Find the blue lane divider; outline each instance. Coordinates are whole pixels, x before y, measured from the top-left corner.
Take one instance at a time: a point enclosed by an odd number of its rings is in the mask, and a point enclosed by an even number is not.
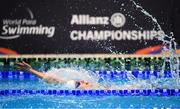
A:
[[[36,76],[31,74],[27,72],[21,71],[0,71],[0,79],[37,79],[37,77]]]
[[[163,75],[159,75],[161,74],[161,71],[159,70],[154,71],[146,70],[141,71],[135,70],[131,71],[127,71],[113,70],[112,71],[104,70],[100,71],[102,70],[98,71],[93,71],[97,74],[99,74],[99,77],[112,78],[118,78],[123,79],[127,78],[127,72],[129,72],[133,75],[135,76],[133,77],[144,79],[148,79],[153,76],[153,77],[160,78],[172,78],[172,75],[170,71],[169,70],[165,70],[163,71]],[[179,78],[180,76],[180,71],[179,73]]]
[[[27,89],[10,90],[4,89],[6,90],[0,90],[0,96],[4,96],[17,95],[34,95],[38,94],[47,95],[53,95],[76,96],[180,96],[180,89],[156,89],[132,90],[25,90]]]
[[[148,79],[153,76],[153,77],[160,78],[172,78],[172,75],[170,71],[169,70],[165,70],[163,71],[163,75],[160,75],[160,72],[162,72],[157,70],[155,71],[151,71],[147,70],[139,71],[138,70],[128,71],[112,70],[100,70],[98,71],[94,71],[94,73],[98,74],[100,78],[101,78],[101,77],[105,79],[105,78],[118,79],[116,78],[122,79],[126,79],[127,77],[127,72],[129,72],[133,75],[135,76],[133,77],[144,79]],[[33,75],[27,72],[19,71],[0,71],[0,79],[36,79],[38,78]],[[180,74],[179,72],[179,76],[180,78]]]

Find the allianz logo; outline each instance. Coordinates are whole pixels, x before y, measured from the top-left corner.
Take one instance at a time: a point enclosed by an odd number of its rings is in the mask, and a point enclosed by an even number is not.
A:
[[[76,14],[72,15],[71,24],[72,25],[109,25],[109,24],[113,25],[113,26],[118,28],[124,26],[124,25],[126,21],[126,20],[125,16],[121,13],[114,13],[113,15],[109,17],[110,16],[91,16],[88,14],[82,14],[78,15]]]

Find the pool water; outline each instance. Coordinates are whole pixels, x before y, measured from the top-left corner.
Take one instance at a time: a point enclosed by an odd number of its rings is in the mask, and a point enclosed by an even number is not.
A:
[[[152,91],[156,89],[148,89],[151,87],[145,87],[137,90],[138,92],[134,94],[134,93],[129,94],[124,92],[133,89],[131,86],[131,89],[123,90],[117,89],[118,92],[114,94],[112,90],[110,94],[106,94],[106,90],[94,90],[95,94],[89,93],[87,89],[85,94],[67,94],[77,90],[64,89],[61,85],[57,85],[49,84],[27,73],[21,72],[10,73],[8,72],[3,72],[0,81],[1,85],[0,86],[0,108],[180,108],[180,92],[179,88],[176,89],[176,93],[168,92],[169,89],[162,89],[158,89],[157,88],[157,93],[153,93]],[[117,74],[112,75],[108,75],[107,72],[103,72],[103,74],[99,71],[99,77],[105,77],[113,82],[117,82],[123,84],[129,85],[127,79],[127,75],[123,76],[122,75],[118,76],[119,80],[114,76]],[[56,92],[65,90],[70,92],[66,93],[62,93],[60,94]],[[141,78],[141,80],[149,80],[146,78]],[[169,75],[165,78],[172,79]],[[145,90],[145,93],[139,91],[141,90]],[[149,94],[147,91],[147,89],[151,91]],[[136,75],[135,77],[139,78],[141,77]],[[120,91],[125,91],[121,94]],[[16,91],[14,94],[12,90]],[[5,94],[6,90],[9,92]],[[159,90],[160,95],[158,94],[158,90]],[[138,82],[142,84],[142,81]],[[55,93],[52,92],[54,89]],[[50,90],[51,92],[46,91]],[[98,91],[98,95],[97,92]]]
[[[161,108],[180,108],[180,97],[178,96],[170,96],[172,97],[160,96],[68,96],[48,95],[21,95],[19,96],[1,96],[0,99],[0,108],[156,108],[154,107]]]

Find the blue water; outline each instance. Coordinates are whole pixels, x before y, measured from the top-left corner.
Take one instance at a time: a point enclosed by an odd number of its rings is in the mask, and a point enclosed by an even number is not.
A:
[[[1,96],[0,99],[0,108],[155,108],[153,107],[162,108],[180,108],[180,97],[176,96],[169,97],[149,96],[67,96],[49,95],[24,95],[20,96]]]
[[[53,94],[55,95],[31,94],[26,94],[22,95],[20,94],[18,95],[10,95],[0,96],[0,108],[180,108],[180,96],[175,95],[173,96],[130,96],[132,95],[127,96],[109,95],[110,96],[102,95],[104,96],[98,95],[92,95],[94,96],[88,95],[83,96],[69,95],[61,95]],[[12,78],[0,79],[0,90],[4,90],[5,89],[10,90],[14,90],[14,89],[18,90],[20,89],[37,90],[48,89],[53,90],[57,90],[62,89],[64,88],[59,85],[54,85],[46,83],[43,81],[34,77],[29,79],[20,77],[16,75],[16,77],[14,74],[14,78]],[[124,84],[130,84],[125,82],[124,82]]]

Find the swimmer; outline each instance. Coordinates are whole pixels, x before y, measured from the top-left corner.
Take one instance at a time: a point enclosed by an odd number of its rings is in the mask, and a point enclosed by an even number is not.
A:
[[[19,70],[27,71],[28,72],[34,75],[35,75],[40,78],[44,80],[49,83],[65,84],[66,86],[77,89],[107,89],[109,88],[98,84],[92,83],[87,82],[83,80],[65,80],[62,78],[60,78],[55,75],[49,75],[45,73],[40,72],[32,68],[31,65],[30,65],[23,61],[24,62],[17,62],[16,64],[16,68]]]

